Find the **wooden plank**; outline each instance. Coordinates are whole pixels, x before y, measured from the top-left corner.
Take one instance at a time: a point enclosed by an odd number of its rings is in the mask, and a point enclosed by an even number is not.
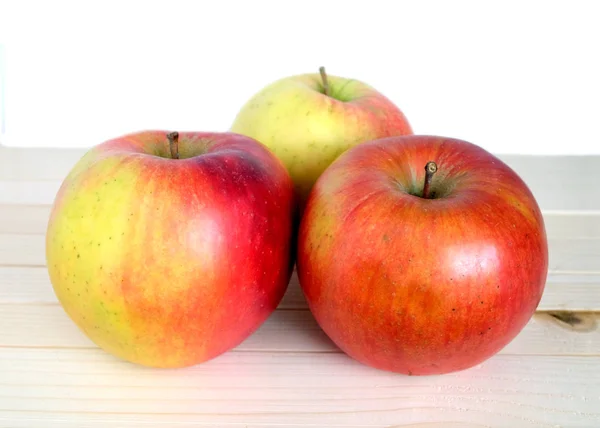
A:
[[[0,330],[0,350],[4,347],[46,347],[69,348],[92,348],[96,347],[75,325],[68,317],[62,308],[58,304],[44,305],[0,305],[0,325],[10,325],[14,327]],[[276,311],[263,325],[260,329],[237,348],[241,351],[284,352],[338,352],[338,350],[317,325],[309,311],[301,310],[297,311]]]
[[[0,266],[4,265],[27,266],[45,266],[46,262],[45,257],[45,237],[42,235],[18,234],[0,234]]]
[[[0,149],[0,327],[0,346],[0,427],[170,427],[175,426],[314,427],[487,427],[600,427],[600,334],[598,313],[569,313],[561,315],[542,311],[600,311],[600,190],[594,184],[600,182],[600,157],[548,157],[500,156],[528,182],[544,211],[551,249],[551,271],[539,311],[519,336],[496,356],[473,369],[451,375],[420,378],[399,376],[373,370],[351,360],[337,349],[314,322],[294,277],[280,307],[255,334],[234,350],[210,362],[184,370],[160,371],[138,367],[118,360],[98,349],[77,329],[57,303],[45,270],[43,237],[51,203],[61,180],[84,152],[76,149]]]
[[[562,211],[600,211],[600,187],[596,185],[600,180],[600,156],[538,156],[498,155],[498,157],[514,169],[530,187],[542,209]],[[85,152],[86,149],[30,148],[14,148],[0,147],[0,203],[43,204],[51,204],[54,196],[61,182],[73,166]]]
[[[577,273],[600,273],[600,239],[549,239],[549,268],[550,272]],[[14,265],[45,266],[45,235],[39,235],[6,233],[0,235],[0,265]]]
[[[549,268],[552,272],[573,273],[596,273],[600,272],[600,239],[549,239]]]
[[[548,238],[574,238],[579,239],[600,238],[600,212],[545,212],[544,217]],[[51,205],[40,205],[0,204],[0,234],[10,233],[15,234],[45,234],[51,210]]]
[[[538,313],[514,340],[499,353],[509,355],[600,355],[600,313],[580,313],[572,314],[572,319],[562,320],[546,313]],[[42,305],[33,305],[5,304],[0,306],[0,325],[11,326],[0,331],[0,347],[63,348],[97,348],[77,327],[58,304]],[[235,351],[286,352],[339,352],[338,348],[332,343],[318,325],[309,310],[276,310],[261,327],[261,328],[237,347]]]
[[[600,311],[600,275],[549,274],[543,297],[538,307],[538,311]],[[0,266],[0,303],[43,304],[58,303],[54,293],[45,267]],[[306,301],[301,291],[297,275],[294,273],[290,281],[287,292],[279,306],[282,309],[307,309]]]
[[[26,181],[0,182],[0,204],[43,204],[50,205],[54,202],[54,198],[60,187],[61,183],[57,181]]]
[[[85,153],[88,149],[68,148],[34,148],[8,147],[0,145],[0,182],[27,181],[62,181],[76,163]]]
[[[51,211],[51,205],[21,205],[17,204],[11,205],[0,205],[0,234],[12,233],[13,234],[45,234]]]
[[[46,412],[37,412],[33,413],[27,412],[0,412],[0,424],[4,421],[9,424],[10,428],[103,428],[115,426],[122,428],[173,428],[173,423],[178,427],[224,428],[225,427],[250,428],[301,428],[314,427],[314,425],[280,423],[276,422],[253,423],[251,424],[234,422],[228,423],[217,422],[215,423],[200,421],[195,417],[190,418],[185,415],[166,416],[162,415],[134,415],[120,414],[116,416],[111,415],[85,414],[61,414]],[[394,425],[395,428],[483,428],[478,424],[448,423],[442,422],[440,423],[430,423],[402,425]],[[344,425],[344,428],[362,428],[369,427],[363,424],[359,425]],[[12,417],[2,418],[4,413],[12,415]],[[175,418],[176,422],[172,422]]]
[[[440,426],[448,427],[452,423],[465,427],[595,427],[600,425],[600,398],[597,393],[600,376],[600,357],[497,356],[472,369],[442,376],[417,377],[403,376],[375,370],[355,362],[343,354],[284,353],[275,355],[231,352],[204,364],[182,370],[151,370],[119,361],[100,351],[91,349],[31,349],[13,348],[0,352],[0,421],[6,426],[80,427],[121,426],[203,426],[268,426],[276,423],[280,426],[346,427],[353,426],[373,427]]]
[[[555,274],[549,274],[543,296],[538,307],[538,311],[558,311],[562,310],[577,311],[600,311],[600,275],[580,275],[562,274],[559,273]]]
[[[577,239],[581,239],[600,238],[600,212],[550,212],[543,213],[546,232],[549,239],[557,238],[562,239],[566,238]],[[47,221],[43,219],[44,228]]]
[[[162,415],[129,415],[125,414],[103,416],[96,414],[58,414],[54,412],[36,412],[32,418],[28,412],[10,412],[17,415],[17,420],[8,418],[4,419],[0,410],[0,423],[4,420],[10,423],[10,428],[92,428],[114,426],[121,428],[161,428],[177,426],[211,428],[237,427],[248,428],[293,428],[322,427],[311,422],[305,424],[269,422],[258,423],[232,422],[210,422],[198,421],[196,417],[185,415],[166,416]],[[392,425],[386,424],[368,425],[342,424],[344,428],[479,428],[502,427],[506,425],[494,425],[465,422],[429,422],[407,423],[400,420]],[[555,428],[570,427],[575,425],[550,425],[527,421],[523,422],[519,421],[519,428]],[[327,427],[341,427],[334,422]],[[169,422],[173,420],[177,422]]]
[[[600,156],[596,155],[584,156],[534,156],[512,155],[499,155],[497,156],[515,170],[530,188],[543,210],[594,211],[600,211],[600,188],[597,184],[600,180]]]
[[[10,428],[32,428],[36,427],[45,428],[103,428],[115,426],[122,428],[134,428],[138,427],[149,428],[173,428],[172,417],[165,418],[164,415],[148,416],[127,415],[119,414],[116,418],[112,415],[102,416],[95,414],[60,414],[45,412],[35,412],[33,418],[29,412],[0,412],[0,424],[4,421],[9,424]],[[222,428],[226,427],[261,428],[306,428],[310,425],[298,424],[282,424],[277,422],[273,423],[268,422],[256,424],[224,423],[220,422],[214,423],[199,421],[195,419],[191,423],[185,415],[175,415],[177,427]],[[410,428],[482,428],[480,424],[442,423],[424,423],[426,424],[394,425],[395,428],[405,427]],[[344,425],[345,428],[365,428],[365,425]],[[12,415],[13,418],[1,416],[5,413]],[[162,423],[156,420],[162,418]]]

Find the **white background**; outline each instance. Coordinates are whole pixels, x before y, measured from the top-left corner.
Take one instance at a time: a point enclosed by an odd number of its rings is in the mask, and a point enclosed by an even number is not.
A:
[[[15,146],[48,146],[87,147],[121,134],[144,129],[226,131],[241,105],[255,92],[273,80],[293,74],[315,71],[324,64],[329,73],[364,80],[389,97],[405,112],[417,134],[436,134],[465,139],[498,153],[553,154],[600,154],[600,2],[588,1],[309,1],[245,1],[83,2],[43,1],[0,2],[0,44],[4,44],[0,85],[1,144]]]

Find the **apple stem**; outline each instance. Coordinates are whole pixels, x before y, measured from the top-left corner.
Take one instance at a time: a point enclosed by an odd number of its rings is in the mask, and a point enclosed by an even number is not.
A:
[[[434,174],[437,170],[438,168],[436,163],[432,161],[430,161],[426,164],[425,168],[426,174],[424,184],[422,197],[429,200],[430,196],[429,192],[430,190],[430,185],[432,178]]]
[[[324,94],[327,96],[329,96],[329,86],[326,72],[325,71],[325,67],[321,66],[319,69],[322,81]]]
[[[179,133],[177,132],[172,132],[166,135],[169,141],[169,145],[171,157],[173,159],[179,159],[179,150],[178,143]]]

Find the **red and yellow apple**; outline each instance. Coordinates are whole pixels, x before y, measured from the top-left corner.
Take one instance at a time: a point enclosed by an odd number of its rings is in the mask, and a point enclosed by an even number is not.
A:
[[[231,131],[252,137],[265,145],[282,160],[291,176],[302,207],[315,181],[334,159],[349,148],[366,141],[389,136],[412,134],[412,130],[403,112],[390,100],[374,88],[360,81],[344,77],[329,75],[321,67],[321,73],[310,73],[287,77],[271,83],[252,96],[239,111],[231,127]]]
[[[299,280],[311,310],[322,329],[348,355],[365,364],[382,370],[415,375],[440,374],[469,368],[493,356],[513,339],[531,318],[542,296],[548,270],[548,246],[543,218],[532,193],[520,177],[501,160],[476,145],[456,139],[415,135],[380,139],[362,144],[341,155],[318,179],[309,197],[299,230],[297,264]]]
[[[292,181],[281,162],[262,145],[248,137],[229,133],[186,132],[174,134],[158,131],[145,131],[116,138],[92,148],[74,167],[64,181],[56,197],[47,229],[46,254],[50,279],[59,301],[74,323],[98,346],[117,357],[143,365],[157,367],[185,367],[208,360],[238,345],[260,326],[276,307],[286,290],[293,266],[293,220],[295,205]]]

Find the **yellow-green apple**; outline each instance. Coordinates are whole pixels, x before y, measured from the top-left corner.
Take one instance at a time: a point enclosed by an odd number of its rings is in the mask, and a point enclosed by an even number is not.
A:
[[[276,307],[285,292],[292,271],[294,250],[291,246],[295,203],[292,181],[281,162],[262,145],[251,138],[231,133],[221,133],[144,131],[119,137],[93,147],[74,167],[64,181],[56,197],[47,229],[46,253],[49,275],[57,297],[70,318],[98,346],[117,357],[143,365],[157,367],[185,367],[208,360],[238,345],[260,326]]]
[[[511,341],[531,318],[542,296],[548,269],[548,249],[544,222],[536,200],[523,180],[506,164],[479,146],[453,138],[414,135],[380,139],[362,144],[341,155],[318,179],[309,197],[299,230],[297,262],[299,280],[313,314],[324,331],[344,352],[364,364],[388,371],[417,375],[446,373],[471,367],[491,357]]]
[[[349,148],[366,141],[389,136],[412,134],[412,129],[402,111],[391,101],[371,86],[360,81],[343,77],[327,75],[321,66],[320,72],[291,76],[272,82],[251,97],[239,111],[230,130],[256,139],[265,145],[283,161],[292,178],[302,207],[310,190],[316,180],[335,158]]]

